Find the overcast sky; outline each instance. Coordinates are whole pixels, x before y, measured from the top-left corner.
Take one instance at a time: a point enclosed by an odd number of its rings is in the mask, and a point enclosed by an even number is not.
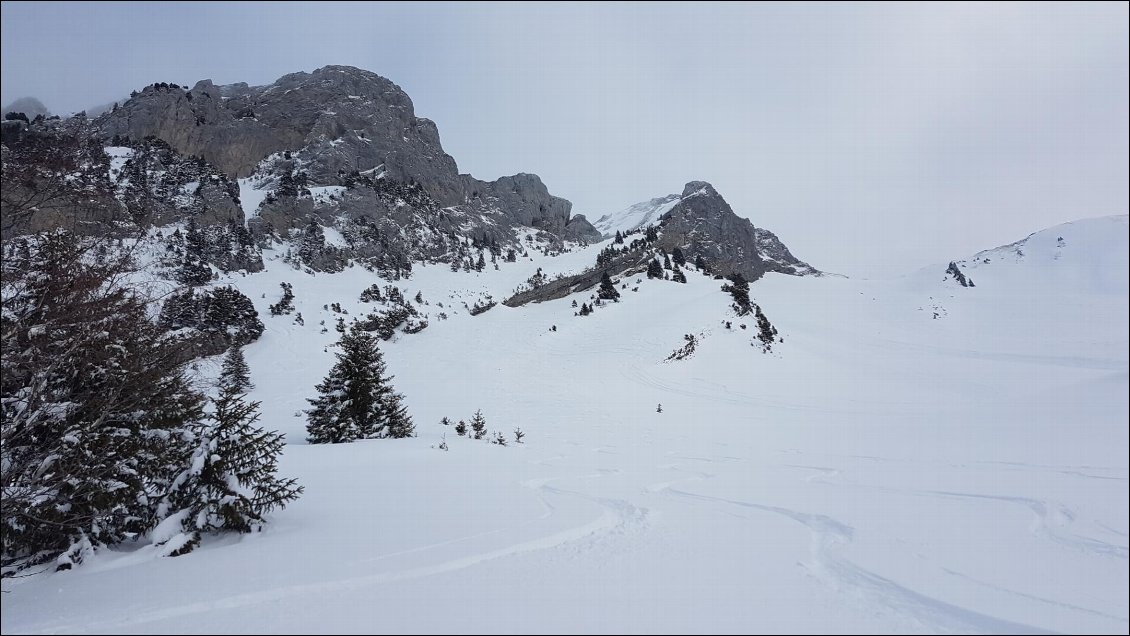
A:
[[[267,3],[2,3],[2,102],[33,94],[58,114],[112,102],[154,81],[266,84],[286,73],[339,63],[361,67],[391,78],[412,96],[417,114],[437,121],[445,148],[465,171],[485,180],[517,172],[534,172],[590,220],[648,198],[678,192],[688,180],[709,180],[740,214],[779,234],[797,256],[824,270],[867,276],[963,257],[1057,223],[1085,217],[1128,213],[1128,50],[1128,4],[896,5],[711,5],[701,4],[550,5],[518,3],[496,5]]]

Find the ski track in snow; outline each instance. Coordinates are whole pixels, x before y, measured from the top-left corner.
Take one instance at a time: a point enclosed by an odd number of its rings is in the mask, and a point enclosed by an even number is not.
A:
[[[1076,520],[1076,514],[1063,505],[1017,496],[1007,496],[938,491],[929,491],[925,494],[933,494],[946,497],[1000,501],[1023,506],[1031,510],[1035,517],[1031,532],[1073,549],[1089,552],[1104,557],[1112,557],[1124,560],[1128,560],[1128,546],[1118,545],[1064,531]]]
[[[672,495],[710,502],[727,504],[776,514],[794,521],[806,527],[811,534],[811,557],[810,568],[820,577],[839,587],[850,589],[865,600],[900,615],[910,615],[921,623],[922,628],[934,631],[967,631],[1003,634],[1047,634],[1055,632],[996,618],[955,606],[904,587],[885,577],[856,565],[842,555],[846,544],[852,541],[855,529],[833,518],[818,514],[805,513],[785,508],[703,495],[670,488],[665,491]]]

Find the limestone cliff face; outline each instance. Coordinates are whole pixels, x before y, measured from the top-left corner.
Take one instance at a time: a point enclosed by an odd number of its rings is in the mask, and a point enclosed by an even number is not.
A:
[[[693,181],[686,184],[681,194],[674,194],[633,205],[618,213],[602,216],[596,226],[608,236],[618,231],[630,232],[653,224],[661,228],[657,245],[668,251],[678,247],[691,259],[701,256],[714,272],[726,275],[738,271],[750,281],[756,280],[769,271],[798,275],[818,275],[819,271],[794,256],[775,234],[767,230],[755,227],[749,219],[738,215],[712,185],[703,181]]]
[[[582,217],[570,217],[571,203],[550,194],[537,175],[520,174],[487,183],[459,173],[455,160],[443,150],[435,122],[415,115],[411,99],[398,85],[374,73],[347,66],[327,66],[310,73],[291,73],[266,86],[252,87],[245,84],[218,86],[205,79],[190,88],[160,83],[147,87],[115,110],[99,117],[95,123],[103,137],[139,140],[152,136],[162,140],[182,154],[201,157],[234,179],[259,174],[271,179],[284,177],[278,171],[285,165],[290,177],[300,175],[303,185],[313,187],[340,186],[355,182],[354,177],[367,173],[392,182],[419,186],[439,208],[457,207],[469,217],[483,214],[505,229],[518,225],[536,227],[560,239],[595,240],[600,234]],[[286,206],[273,206],[277,226],[293,227],[303,224],[311,206],[296,206],[294,218],[286,217]],[[340,212],[348,217],[353,211],[347,206]]]

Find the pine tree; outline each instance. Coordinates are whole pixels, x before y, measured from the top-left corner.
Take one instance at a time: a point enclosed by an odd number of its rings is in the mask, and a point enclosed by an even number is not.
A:
[[[314,264],[326,248],[324,230],[315,217],[311,216],[306,226],[303,231],[303,237],[298,251],[298,255],[302,262],[308,265]]]
[[[221,388],[231,388],[241,394],[245,394],[255,387],[250,378],[250,371],[240,346],[232,346],[228,351],[223,361],[218,383]]]
[[[94,550],[148,531],[160,521],[157,503],[192,456],[192,438],[185,432],[202,417],[203,397],[192,390],[184,373],[184,354],[148,316],[147,300],[123,284],[130,266],[127,259],[107,256],[90,241],[62,232],[39,235],[33,247],[19,242],[4,244],[0,371],[0,461],[4,499],[0,511],[3,573],[53,561],[57,569],[68,569]]]
[[[649,262],[647,270],[647,277],[650,279],[662,279],[664,276],[663,268],[657,260],[651,259]]]
[[[283,296],[278,303],[269,306],[269,310],[272,315],[282,315],[289,314],[294,311],[293,301],[294,297],[292,284],[285,282],[279,283],[283,291]]]
[[[283,435],[254,425],[259,419],[259,402],[245,402],[243,394],[233,385],[221,386],[218,398],[213,401],[214,409],[198,432],[199,442],[190,465],[177,482],[167,504],[173,515],[180,517],[183,534],[165,543],[167,554],[178,556],[190,552],[199,542],[201,533],[224,531],[246,533],[259,529],[264,521],[264,515],[296,499],[303,490],[294,479],[282,479],[276,476],[278,458],[285,444]]]
[[[482,415],[481,410],[477,410],[472,419],[470,424],[473,431],[473,435],[475,440],[482,439],[485,435],[487,430],[485,417]]]
[[[749,296],[749,285],[741,273],[735,272],[728,277],[729,283],[722,285],[722,290],[730,293],[734,301],[734,307],[738,315],[742,316],[746,315],[752,311],[751,302]]]
[[[617,301],[620,296],[619,292],[615,287],[607,271],[602,274],[602,276],[598,293],[598,297],[605,300]]]
[[[682,269],[676,264],[673,269],[671,280],[675,282],[682,283],[686,283],[687,281],[686,277]]]
[[[383,407],[387,415],[386,436],[390,438],[405,438],[414,436],[415,427],[403,404],[403,396],[391,390],[387,395]]]
[[[182,262],[176,274],[176,278],[180,283],[194,287],[204,285],[212,280],[212,271],[206,262],[207,254],[207,242],[203,234],[197,226],[194,219],[190,218],[186,227],[185,240],[185,251]]]
[[[679,266],[686,266],[687,262],[685,256],[680,247],[676,246],[673,250],[672,255],[672,259],[675,264]]]
[[[313,408],[307,411],[308,421],[307,430],[309,443],[340,443],[357,439],[410,436],[414,429],[410,418],[401,404],[401,397],[394,392],[390,384],[391,376],[386,376],[386,367],[375,337],[359,329],[354,329],[341,338],[337,361],[325,379],[316,387],[321,396],[308,400]]]
[[[614,242],[616,244],[623,244],[624,240],[623,236],[619,230],[618,229],[615,235]]]
[[[708,273],[709,269],[702,256],[698,255],[695,260],[695,266],[699,271]]]
[[[464,420],[460,420],[455,426],[456,433],[460,436],[465,436],[467,433],[467,425]]]

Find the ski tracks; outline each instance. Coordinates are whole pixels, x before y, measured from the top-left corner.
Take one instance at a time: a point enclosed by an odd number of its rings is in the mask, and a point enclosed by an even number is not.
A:
[[[668,488],[664,491],[670,495],[710,503],[717,503],[779,515],[804,526],[810,532],[810,562],[806,565],[817,576],[837,589],[849,591],[874,608],[884,608],[898,616],[912,619],[924,629],[935,631],[967,631],[1009,634],[1036,634],[1053,633],[1032,626],[1000,619],[960,607],[915,591],[852,562],[843,555],[844,549],[852,541],[855,530],[850,526],[829,516],[803,512],[786,508],[694,493],[673,488]]]

